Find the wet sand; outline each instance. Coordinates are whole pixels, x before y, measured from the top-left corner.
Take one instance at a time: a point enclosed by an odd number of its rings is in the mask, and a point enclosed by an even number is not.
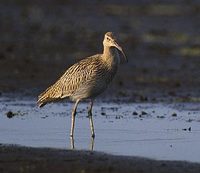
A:
[[[65,150],[42,148],[35,148],[15,146],[5,146],[1,145],[0,150],[0,171],[8,173],[23,172],[36,172],[40,173],[49,172],[60,172],[58,173],[67,172],[72,172],[76,173],[80,172],[95,173],[100,172],[105,173],[109,173],[113,172],[118,173],[124,173],[128,172],[137,173],[183,173],[196,173],[200,171],[200,164],[186,162],[174,161],[157,161],[138,157],[118,156],[109,155],[104,153],[95,152],[87,151]]]

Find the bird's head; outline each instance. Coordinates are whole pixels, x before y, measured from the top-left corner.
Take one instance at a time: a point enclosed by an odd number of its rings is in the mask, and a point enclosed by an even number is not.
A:
[[[126,55],[124,53],[122,49],[118,44],[116,41],[116,38],[112,32],[107,32],[104,37],[103,44],[104,46],[111,47],[115,47],[116,48],[121,52],[127,62],[127,60]]]

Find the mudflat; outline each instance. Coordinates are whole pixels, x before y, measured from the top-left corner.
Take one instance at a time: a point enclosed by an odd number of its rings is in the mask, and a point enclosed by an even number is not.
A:
[[[10,146],[1,145],[0,150],[0,171],[8,173],[15,172],[61,172],[86,172],[90,173],[103,172],[107,173],[114,172],[118,173],[123,172],[131,172],[136,173],[140,172],[157,173],[169,173],[167,172],[176,173],[180,173],[184,172],[191,173],[196,173],[200,171],[200,164],[176,161],[157,161],[149,159],[143,158],[123,156],[115,156],[102,153],[88,151],[64,150],[44,148],[35,148],[15,146],[10,145]]]

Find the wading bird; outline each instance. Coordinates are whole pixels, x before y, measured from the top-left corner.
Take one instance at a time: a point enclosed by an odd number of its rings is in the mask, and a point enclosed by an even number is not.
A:
[[[90,99],[90,104],[88,108],[88,114],[90,123],[91,133],[92,137],[95,137],[94,127],[93,123],[92,114],[93,100],[94,102],[95,97],[102,93],[108,86],[110,82],[111,82],[117,71],[118,67],[120,63],[120,59],[119,52],[121,52],[127,62],[126,57],[121,47],[117,43],[113,33],[111,32],[107,32],[104,37],[103,44],[104,49],[103,50],[103,54],[97,54],[86,58],[80,61],[73,65],[68,69],[66,71],[55,83],[38,96],[38,102],[39,108],[43,106],[47,103],[60,100],[64,98],[69,97],[72,101],[76,101],[72,111],[70,136],[73,137],[74,132],[75,118],[76,114],[77,106],[80,101],[84,99]]]

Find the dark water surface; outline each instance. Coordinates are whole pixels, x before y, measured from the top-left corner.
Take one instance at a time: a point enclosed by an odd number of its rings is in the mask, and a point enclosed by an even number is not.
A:
[[[158,103],[106,103],[98,101],[94,105],[94,122],[96,133],[96,137],[93,142],[90,136],[89,119],[86,117],[87,113],[87,103],[82,103],[79,105],[75,130],[74,145],[75,149],[82,150],[88,150],[92,149],[96,151],[101,151],[118,155],[141,156],[162,160],[184,160],[196,162],[200,162],[200,107],[199,103],[178,103],[174,104]],[[3,96],[0,100],[0,143],[7,144],[18,144],[26,146],[41,147],[49,147],[67,149],[72,147],[69,133],[71,118],[70,114],[72,105],[70,102],[64,103],[51,104],[41,109],[37,108],[34,99],[13,99]]]

